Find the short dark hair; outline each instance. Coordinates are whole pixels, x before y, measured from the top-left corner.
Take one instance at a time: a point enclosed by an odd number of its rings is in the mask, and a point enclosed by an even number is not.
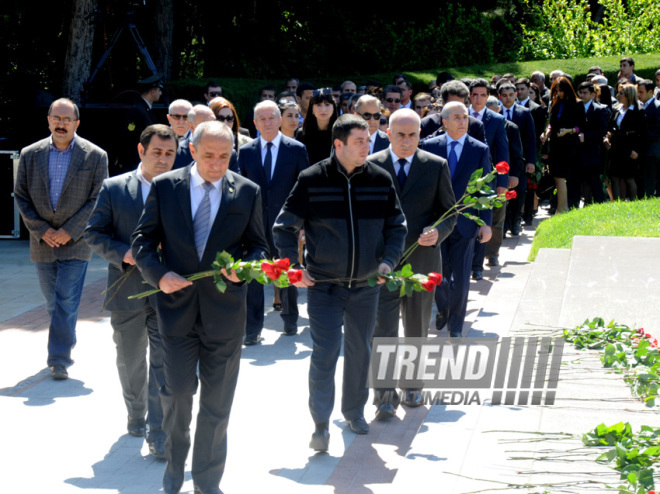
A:
[[[481,78],[476,78],[475,80],[474,78],[470,84],[469,89],[470,94],[472,92],[473,88],[482,87],[488,89],[490,84],[485,79]]]
[[[593,66],[589,69],[588,73],[600,72],[602,75],[602,68],[599,66]]]
[[[443,103],[447,103],[450,96],[457,96],[463,99],[464,101],[467,100],[469,92],[467,86],[460,81],[452,80],[443,84],[441,88],[441,98]]]
[[[208,93],[210,87],[221,87],[221,85],[215,81],[209,81],[204,87],[204,93]],[[222,92],[222,87],[221,89],[221,94]]]
[[[302,97],[304,91],[309,90],[315,90],[316,86],[312,84],[307,82],[302,82],[298,87],[296,91],[296,93],[298,97]]]
[[[172,139],[175,143],[175,145],[178,145],[178,138],[177,136],[171,127],[161,124],[154,124],[145,128],[141,134],[139,140],[139,142],[143,147],[146,151],[154,135],[164,140]]]
[[[632,57],[624,57],[620,59],[619,63],[626,62],[630,65],[633,66],[635,65],[634,61]]]
[[[437,75],[436,80],[436,85],[441,88],[443,84],[447,82],[451,81],[455,79],[453,75],[449,72],[444,71],[446,72],[441,72]]]
[[[531,83],[529,79],[527,78],[520,78],[516,80],[515,85],[522,84],[520,85],[524,85],[528,88],[529,88]]]
[[[402,73],[398,73],[400,74],[397,74],[393,77],[392,82],[395,85],[397,85],[397,82],[395,82],[399,79],[403,79],[406,81],[407,81],[407,77]]]
[[[383,93],[383,97],[385,97],[387,93],[397,93],[401,96],[403,92],[402,90],[399,86],[393,85],[389,85],[384,88]]]
[[[637,86],[644,86],[648,92],[653,92],[655,87],[655,83],[653,81],[646,79],[638,79],[637,82]]]
[[[342,143],[346,144],[351,131],[354,129],[368,130],[368,124],[363,118],[352,114],[346,114],[339,117],[334,124],[332,128],[332,139],[334,144],[334,140],[339,139]]]
[[[498,86],[497,90],[499,95],[501,95],[504,90],[512,90],[515,94],[517,91],[514,85],[507,81]]]
[[[261,95],[264,91],[273,91],[273,93],[276,93],[277,90],[276,89],[273,85],[266,85],[261,88],[259,93],[260,97]]]
[[[67,103],[73,106],[74,116],[75,114],[76,121],[80,120],[80,114],[79,109],[75,102],[68,98],[61,98],[54,101],[51,104],[48,111],[48,116],[50,116],[53,106],[58,103]]]
[[[284,82],[295,81],[298,86],[300,82],[298,78],[292,77],[290,77]]]
[[[578,91],[582,90],[583,89],[588,89],[590,93],[594,93],[595,91],[594,84],[588,81],[584,81],[578,85]]]

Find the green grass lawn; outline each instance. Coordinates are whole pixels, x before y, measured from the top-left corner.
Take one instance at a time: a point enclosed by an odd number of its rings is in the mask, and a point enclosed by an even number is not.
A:
[[[574,235],[595,236],[656,237],[660,237],[660,198],[629,202],[615,202],[593,205],[556,216],[541,222],[536,231],[529,257],[530,262],[534,260],[540,248],[571,248]]]

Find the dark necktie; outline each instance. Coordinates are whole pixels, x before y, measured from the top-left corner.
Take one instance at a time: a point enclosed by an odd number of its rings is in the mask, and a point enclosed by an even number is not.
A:
[[[264,161],[264,170],[266,177],[266,184],[270,184],[271,180],[272,170],[272,157],[271,148],[274,144],[271,142],[267,142],[267,149]]]
[[[209,193],[214,187],[212,183],[208,182],[204,182],[204,196],[197,209],[193,223],[196,249],[198,253],[199,259],[201,261],[208,236],[210,228],[211,207]]]
[[[458,160],[455,148],[459,141],[452,141],[450,145],[451,147],[448,157],[448,161],[450,174],[453,179],[456,169]]]
[[[507,120],[511,121],[512,120],[511,109],[507,109]]]
[[[407,160],[402,158],[398,160],[398,163],[400,167],[397,176],[400,186],[401,190],[403,190],[407,177],[404,166],[407,164]]]

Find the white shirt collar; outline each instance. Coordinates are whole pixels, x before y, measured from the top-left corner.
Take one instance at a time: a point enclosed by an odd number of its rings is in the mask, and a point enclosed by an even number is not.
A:
[[[271,141],[273,145],[275,148],[279,148],[280,143],[282,136],[281,132],[279,130],[275,138]],[[267,144],[270,141],[266,141],[261,134],[259,138],[260,140],[260,144],[261,148],[265,148]]]
[[[195,162],[191,169],[190,176],[191,176],[191,180],[193,187],[202,187],[205,180],[201,176],[198,171],[197,167],[197,163]],[[215,182],[211,182],[218,191],[221,191],[222,178]]]
[[[519,102],[520,105],[525,106],[527,105],[525,104],[529,101],[529,97],[528,97],[524,100]]]
[[[393,164],[398,165],[398,160],[403,159],[399,157],[393,152],[391,144],[390,145],[388,149],[389,149],[390,154]],[[411,164],[414,156],[414,154],[407,158],[403,158],[404,159],[406,160],[407,164]]]
[[[141,98],[144,100],[150,110],[152,108],[152,104],[144,98]]]
[[[477,111],[475,112],[479,114],[479,120],[483,120],[484,115],[487,108],[485,105],[480,111]],[[475,110],[471,105],[469,108],[469,116],[475,117],[474,116]]]

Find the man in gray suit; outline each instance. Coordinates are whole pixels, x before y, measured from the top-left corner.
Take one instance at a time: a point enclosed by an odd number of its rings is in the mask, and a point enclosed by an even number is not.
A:
[[[162,349],[154,301],[149,298],[129,300],[129,296],[145,290],[143,279],[135,265],[130,245],[131,237],[141,215],[153,178],[172,169],[176,155],[178,140],[173,129],[161,124],[147,126],[142,133],[137,147],[141,161],[136,170],[105,180],[95,207],[85,230],[85,240],[96,253],[108,261],[108,287],[104,307],[111,311],[111,322],[117,353],[117,367],[128,414],[128,433],[139,438],[146,435],[151,455],[164,460],[165,435],[162,429],[163,412],[158,390],[164,383]],[[149,350],[149,364],[147,367],[147,346]]]
[[[108,159],[105,151],[77,135],[76,131],[80,123],[78,107],[69,99],[57,99],[51,106],[48,113],[48,124],[52,135],[21,150],[14,195],[26,228],[30,233],[30,256],[36,266],[40,284],[50,318],[47,362],[53,379],[68,379],[67,367],[72,365],[71,351],[76,342],[76,322],[87,266],[92,252],[83,239],[83,232],[104,179],[108,173]]]
[[[392,115],[388,132],[390,145],[387,149],[370,156],[369,160],[385,169],[391,176],[407,221],[408,229],[405,244],[406,249],[418,240],[420,245],[406,262],[411,264],[414,272],[423,274],[442,271],[442,262],[439,244],[449,236],[456,222],[455,215],[431,230],[431,225],[455,204],[455,200],[447,160],[417,148],[420,137],[420,118],[415,111],[403,108]],[[426,337],[431,319],[434,296],[433,292],[414,292],[412,296],[400,297],[398,291],[391,292],[384,286],[380,292],[374,337],[397,337],[399,332],[399,315],[401,311],[405,337]],[[399,401],[393,390],[377,389],[374,401],[378,408],[376,418],[381,421],[394,416]],[[407,406],[419,406],[422,402],[421,392],[417,389],[407,389],[403,404]]]
[[[193,134],[191,151],[195,162],[188,166],[162,175],[154,180],[141,217],[132,238],[133,257],[145,280],[161,289],[156,304],[163,350],[165,384],[161,390],[164,414],[163,426],[167,435],[165,446],[166,467],[162,485],[166,494],[178,494],[184,481],[185,465],[191,444],[190,431],[194,395],[198,385],[198,368],[201,387],[192,462],[192,477],[197,494],[218,494],[227,454],[227,428],[238,374],[243,337],[245,333],[247,285],[239,280],[235,273],[222,271],[227,286],[224,293],[219,292],[212,276],[192,283],[184,277],[197,272],[210,270],[218,252],[226,251],[236,259],[251,261],[265,258],[268,248],[264,233],[260,189],[251,181],[229,170],[234,138],[228,126],[216,121],[199,124]]]

